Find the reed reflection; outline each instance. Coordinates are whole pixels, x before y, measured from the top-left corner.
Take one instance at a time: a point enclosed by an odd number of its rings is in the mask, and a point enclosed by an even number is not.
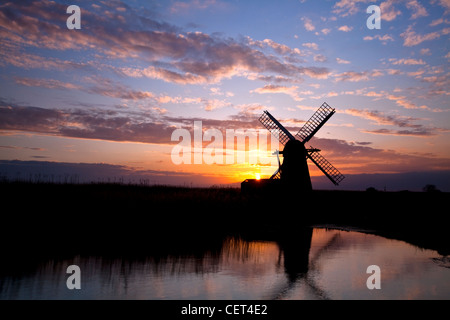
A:
[[[207,235],[189,232],[170,234],[161,233],[147,234],[139,243],[122,238],[123,244],[119,246],[98,247],[85,251],[72,247],[72,253],[62,256],[43,249],[33,256],[22,251],[14,256],[3,256],[5,262],[0,265],[0,299],[298,299],[383,298],[410,297],[397,289],[409,286],[414,286],[419,294],[413,298],[434,296],[427,288],[435,285],[438,298],[446,294],[441,280],[448,276],[448,259],[427,250],[421,251],[406,243],[362,233],[302,227],[291,227],[289,232],[259,232],[235,235],[215,234]],[[383,288],[376,297],[365,287],[366,275],[365,268],[374,261],[390,273],[383,272]],[[82,289],[76,292],[66,288],[66,267],[72,264],[78,265],[82,271]],[[408,271],[407,278],[401,275]]]

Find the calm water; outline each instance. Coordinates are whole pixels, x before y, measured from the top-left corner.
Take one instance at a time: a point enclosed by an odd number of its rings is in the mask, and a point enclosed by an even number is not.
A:
[[[66,260],[48,260],[38,264],[33,270],[0,275],[0,299],[450,299],[450,258],[439,255],[436,251],[420,249],[405,242],[363,233],[316,228],[289,242],[252,241],[230,238],[224,240],[219,250],[206,250],[201,254],[174,254],[134,259],[126,259],[76,256]],[[79,265],[81,272],[81,290],[69,290],[66,285],[68,265]],[[369,265],[378,265],[381,271],[381,289],[368,290],[366,283],[369,276],[366,272]]]

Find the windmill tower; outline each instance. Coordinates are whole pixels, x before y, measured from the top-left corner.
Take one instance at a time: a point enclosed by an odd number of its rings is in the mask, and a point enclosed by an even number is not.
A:
[[[307,161],[309,159],[325,174],[334,185],[338,185],[345,177],[329,162],[320,154],[320,150],[311,147],[305,149],[305,145],[331,117],[336,112],[325,101],[322,105],[304,125],[295,136],[294,136],[275,119],[268,111],[264,111],[263,115],[258,119],[266,128],[279,139],[280,143],[284,145],[284,150],[275,154],[282,154],[284,159],[281,165],[279,161],[279,168],[270,178],[263,181],[248,179],[241,184],[241,188],[245,191],[251,189],[261,189],[262,186],[277,186],[281,185],[289,188],[293,191],[312,191],[312,186]]]

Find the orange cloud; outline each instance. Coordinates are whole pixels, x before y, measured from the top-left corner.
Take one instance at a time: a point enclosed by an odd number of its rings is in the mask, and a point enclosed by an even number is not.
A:
[[[94,62],[76,63],[56,59],[51,57],[45,58],[22,52],[23,47],[29,46],[62,51],[69,50],[94,50],[97,56],[108,59],[135,59],[148,65],[143,68],[132,68],[108,67],[117,72],[136,77],[147,77],[181,84],[194,83],[215,83],[223,79],[250,72],[265,76],[273,74],[289,77],[294,81],[299,80],[301,75],[317,78],[325,78],[330,72],[324,68],[310,68],[297,65],[303,53],[297,48],[292,48],[269,39],[260,42],[256,41],[246,43],[232,39],[224,39],[219,35],[210,35],[200,32],[183,32],[175,26],[145,18],[145,23],[140,23],[143,19],[136,10],[124,10],[118,11],[112,6],[108,12],[114,19],[104,16],[104,12],[100,12],[101,8],[83,12],[83,24],[91,26],[79,32],[69,32],[59,26],[67,18],[59,13],[64,12],[63,5],[43,1],[31,3],[28,7],[17,3],[7,3],[8,10],[0,10],[0,34],[5,43],[5,53],[0,53],[0,64],[10,64],[25,68],[51,68],[60,70],[70,68],[100,68]],[[254,49],[259,45],[261,49],[269,48],[285,59],[280,59],[272,54],[266,54],[260,49]],[[197,5],[212,5],[217,3],[205,1],[197,1]],[[122,32],[115,32],[119,27]],[[195,1],[189,5],[195,5]]]
[[[57,80],[51,79],[37,79],[22,77],[15,77],[14,79],[17,84],[34,87],[42,87],[52,89],[72,89],[77,90],[82,89],[82,87],[71,83],[68,83]]]
[[[346,25],[344,25],[338,28],[339,31],[347,32],[350,32],[353,28],[354,27],[350,27]]]
[[[421,59],[413,59],[411,58],[407,59],[401,58],[403,59],[396,59],[392,58],[388,60],[391,61],[393,65],[401,65],[399,64],[408,65],[425,65],[426,63]]]
[[[270,85],[265,85],[264,87],[255,89],[256,90],[252,90],[252,92],[261,93],[259,94],[268,93],[282,93],[286,94],[290,96],[295,100],[298,101],[303,101],[301,100],[305,99],[300,97],[298,91],[297,93],[298,87],[299,86],[292,86],[290,87],[277,85],[273,85],[269,84]]]
[[[378,70],[375,70],[371,72],[367,71],[358,72],[352,71],[345,72],[338,74],[335,75],[335,80],[339,82],[340,81],[347,81],[352,82],[367,81],[374,77],[382,76],[384,74]]]
[[[313,24],[311,19],[304,17],[302,19],[303,23],[304,21],[304,26],[307,31],[313,31],[315,30],[315,26]]]
[[[418,45],[425,41],[433,40],[439,38],[441,35],[441,33],[436,31],[437,32],[431,32],[423,35],[415,33],[415,32],[412,27],[413,26],[409,26],[407,30],[399,35],[404,39],[404,41],[403,45],[409,47]]]
[[[378,125],[390,126],[394,126],[407,129],[398,130],[382,128],[384,129],[368,130],[363,130],[363,132],[367,133],[388,135],[425,137],[437,135],[442,130],[438,128],[427,127],[420,124],[416,124],[415,122],[423,119],[393,115],[387,115],[381,112],[374,110],[369,110],[347,109],[346,113],[354,116],[373,121]],[[397,99],[403,103],[408,103],[401,99]]]
[[[382,20],[389,21],[393,21],[397,16],[401,14],[401,11],[396,9],[394,6],[395,0],[388,0],[381,3],[380,6],[381,11],[382,15]]]
[[[382,41],[383,44],[387,44],[387,41],[394,41],[394,39],[389,35],[387,34],[383,36],[378,35],[372,36],[365,36],[363,39],[363,40],[368,41],[374,40],[375,39],[379,39],[377,40]]]
[[[406,3],[407,8],[413,11],[413,14],[411,15],[411,19],[416,19],[420,17],[428,16],[428,13],[426,9],[416,0],[411,0]]]

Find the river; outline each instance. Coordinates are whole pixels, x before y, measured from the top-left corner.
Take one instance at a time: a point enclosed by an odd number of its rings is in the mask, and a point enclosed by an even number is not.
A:
[[[291,299],[450,299],[450,259],[433,250],[422,249],[403,241],[388,239],[377,235],[355,231],[320,228],[310,228],[299,231],[298,235],[286,241],[257,240],[238,237],[227,237],[219,244],[204,244],[205,248],[192,252],[149,253],[138,257],[121,257],[93,255],[78,255],[58,259],[46,258],[30,266],[12,270],[3,268],[0,277],[0,299]],[[78,265],[80,289],[68,289],[67,282],[72,273],[66,273],[69,265]],[[379,288],[368,289],[368,281],[375,273],[379,277],[370,283],[378,282]],[[368,270],[368,266],[378,266],[379,273]]]

